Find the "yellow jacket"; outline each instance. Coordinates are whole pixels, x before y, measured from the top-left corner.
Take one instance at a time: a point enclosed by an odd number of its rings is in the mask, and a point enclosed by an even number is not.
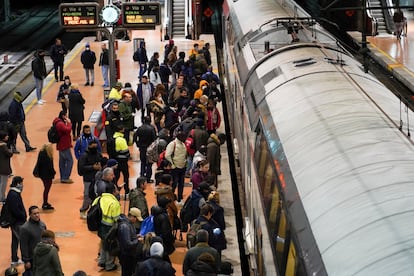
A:
[[[109,99],[121,100],[122,99],[122,95],[120,90],[119,92],[116,88],[112,88],[108,96],[108,100]]]
[[[123,133],[119,132],[115,132],[113,136],[114,140],[115,138],[115,143],[116,159],[128,159],[130,155],[128,145]]]
[[[117,220],[121,213],[121,206],[119,202],[115,196],[113,194],[109,193],[104,193],[101,195],[102,196],[95,199],[92,205],[96,205],[100,197],[100,205],[102,212],[102,224],[109,226],[112,226],[116,220]]]

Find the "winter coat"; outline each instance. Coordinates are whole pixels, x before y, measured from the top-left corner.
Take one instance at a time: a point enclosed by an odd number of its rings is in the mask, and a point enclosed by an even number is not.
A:
[[[31,66],[33,74],[36,79],[39,79],[44,80],[47,75],[46,67],[45,63],[44,58],[43,56],[39,55],[39,51],[36,51],[34,55],[34,59],[32,61]]]
[[[50,52],[50,56],[53,62],[56,63],[63,63],[64,59],[64,57],[67,53],[67,49],[66,48],[63,44],[59,45],[57,45],[55,44],[51,46]]]
[[[188,276],[216,276],[217,274],[215,268],[209,264],[206,263],[201,261],[195,261],[185,275]]]
[[[134,126],[134,117],[132,107],[132,105],[133,104],[122,101],[119,104],[119,111],[122,119],[122,123],[125,129],[128,130],[133,130]]]
[[[33,276],[42,276],[46,275],[51,276],[59,276],[64,275],[61,265],[58,253],[58,249],[53,245],[49,243],[41,241],[34,249],[33,272]]]
[[[14,125],[23,123],[25,120],[25,113],[21,102],[20,102],[15,99],[13,99],[12,102],[11,102],[8,110],[10,118],[10,122],[14,124]]]
[[[96,141],[98,146],[98,152],[102,153],[102,148],[100,142],[98,138],[91,134],[90,136],[86,136],[85,134],[81,134],[81,135],[77,140],[74,147],[74,151],[76,159],[80,160],[79,159],[81,156],[87,149],[90,141]]]
[[[58,134],[59,138],[59,140],[57,144],[57,150],[59,151],[68,149],[72,147],[71,134],[72,125],[71,123],[67,123],[67,124],[62,120],[59,118],[55,118],[53,122],[53,124],[55,124]]]
[[[175,250],[174,243],[175,239],[172,233],[172,229],[167,212],[167,211],[162,208],[158,206],[153,206],[151,209],[151,213],[154,217],[154,230],[156,235],[161,237],[163,240],[164,250],[164,254],[168,254],[168,255],[172,254]]]
[[[212,247],[219,251],[223,250],[227,248],[227,242],[224,233],[224,232],[221,228],[220,234],[217,234],[217,235],[213,233],[213,230],[220,227],[217,222],[216,222],[212,219],[208,220],[203,216],[201,215],[197,218],[196,223],[208,222],[203,224],[202,224],[201,228],[207,231],[209,235],[208,236],[208,245]]]
[[[183,273],[185,276],[187,272],[197,260],[200,255],[204,253],[208,253],[212,255],[214,258],[216,262],[215,267],[212,267],[214,272],[219,270],[220,264],[220,258],[218,253],[217,250],[209,246],[207,243],[203,242],[198,242],[195,246],[191,248],[186,252],[183,262]]]
[[[7,143],[2,141],[0,141],[0,175],[10,175],[12,172],[10,160],[13,154],[13,152],[7,147]]]
[[[9,115],[7,111],[2,111],[4,112],[0,112],[0,130],[1,130],[7,133],[9,137],[9,142],[17,137],[16,129],[15,128],[10,120],[10,119]]]
[[[37,163],[39,175],[40,178],[50,180],[54,178],[56,173],[55,169],[54,168],[53,161],[48,155],[46,151],[47,150],[40,150],[38,156]]]
[[[75,89],[77,90],[72,89],[69,94],[68,96],[69,100],[69,117],[72,121],[76,122],[80,122],[84,121],[84,108],[85,100],[79,90]]]
[[[224,208],[217,203],[216,201],[212,200],[210,201],[208,201],[208,202],[213,209],[212,219],[219,225],[222,230],[224,230],[226,229],[225,222],[224,212]]]
[[[212,134],[208,140],[207,149],[207,156],[206,158],[209,162],[210,168],[210,172],[213,174],[220,175],[221,173],[221,163],[220,146],[220,142],[216,135]]]
[[[15,187],[11,187],[7,195],[6,202],[8,204],[10,211],[11,209],[11,214],[14,221],[11,223],[14,225],[20,225],[24,224],[27,218],[26,211],[21,195],[21,191]]]
[[[144,124],[140,126],[134,134],[133,140],[138,148],[144,147],[146,148],[157,138],[155,128],[151,125],[147,123],[144,123]]]
[[[165,157],[172,165],[172,168],[184,168],[186,167],[187,157],[187,150],[185,144],[176,138],[176,139],[171,142],[167,145]]]
[[[105,65],[109,66],[109,53],[108,49],[106,49],[101,52],[99,62],[99,66]]]
[[[144,219],[149,216],[148,206],[147,201],[145,196],[146,196],[145,192],[141,189],[139,188],[135,188],[130,191],[129,196],[129,208],[135,207],[139,209],[141,211],[141,215]]]
[[[161,257],[157,256],[152,256],[146,260],[137,264],[135,275],[138,276],[146,275],[161,276],[174,276],[176,271],[175,270],[170,263],[162,259]],[[150,274],[156,270],[157,272],[152,274]],[[152,271],[150,271],[150,266],[152,269]]]
[[[118,239],[120,248],[121,256],[128,256],[135,257],[137,248],[139,242],[137,237],[135,228],[134,226],[125,215],[121,214],[120,218],[118,220]]]
[[[94,52],[90,50],[86,50],[82,52],[81,57],[81,63],[83,64],[83,68],[88,69],[94,69],[94,65],[96,61],[96,57],[95,52]]]
[[[94,169],[93,165],[97,164],[95,163],[100,163],[103,157],[101,153],[97,152],[95,153],[91,153],[87,150],[81,157],[78,162],[78,174],[82,176],[83,176],[83,181],[86,182],[92,182],[94,181],[97,170]]]

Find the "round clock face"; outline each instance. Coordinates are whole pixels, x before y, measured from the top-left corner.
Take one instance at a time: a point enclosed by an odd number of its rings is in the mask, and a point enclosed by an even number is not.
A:
[[[120,11],[119,10],[116,6],[110,5],[105,7],[104,7],[101,12],[101,16],[104,22],[112,24],[115,23],[118,21],[120,15]]]

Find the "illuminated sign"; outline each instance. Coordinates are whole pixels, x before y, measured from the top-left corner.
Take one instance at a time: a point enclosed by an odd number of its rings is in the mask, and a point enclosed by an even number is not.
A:
[[[160,22],[161,15],[160,14],[161,9],[160,8],[160,3],[122,3],[122,23],[124,27],[135,27],[153,25],[153,26],[162,24]]]
[[[59,5],[60,22],[62,27],[66,28],[93,27],[97,27],[99,22],[98,21],[99,6],[98,3],[65,3]]]

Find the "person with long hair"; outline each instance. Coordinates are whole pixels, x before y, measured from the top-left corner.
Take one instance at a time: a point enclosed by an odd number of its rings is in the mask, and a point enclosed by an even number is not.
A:
[[[39,151],[37,163],[39,176],[43,183],[44,187],[43,195],[43,199],[42,210],[53,210],[54,208],[48,201],[49,194],[51,187],[53,178],[55,177],[56,172],[54,168],[53,161],[53,144],[47,143],[42,146],[40,151]]]

